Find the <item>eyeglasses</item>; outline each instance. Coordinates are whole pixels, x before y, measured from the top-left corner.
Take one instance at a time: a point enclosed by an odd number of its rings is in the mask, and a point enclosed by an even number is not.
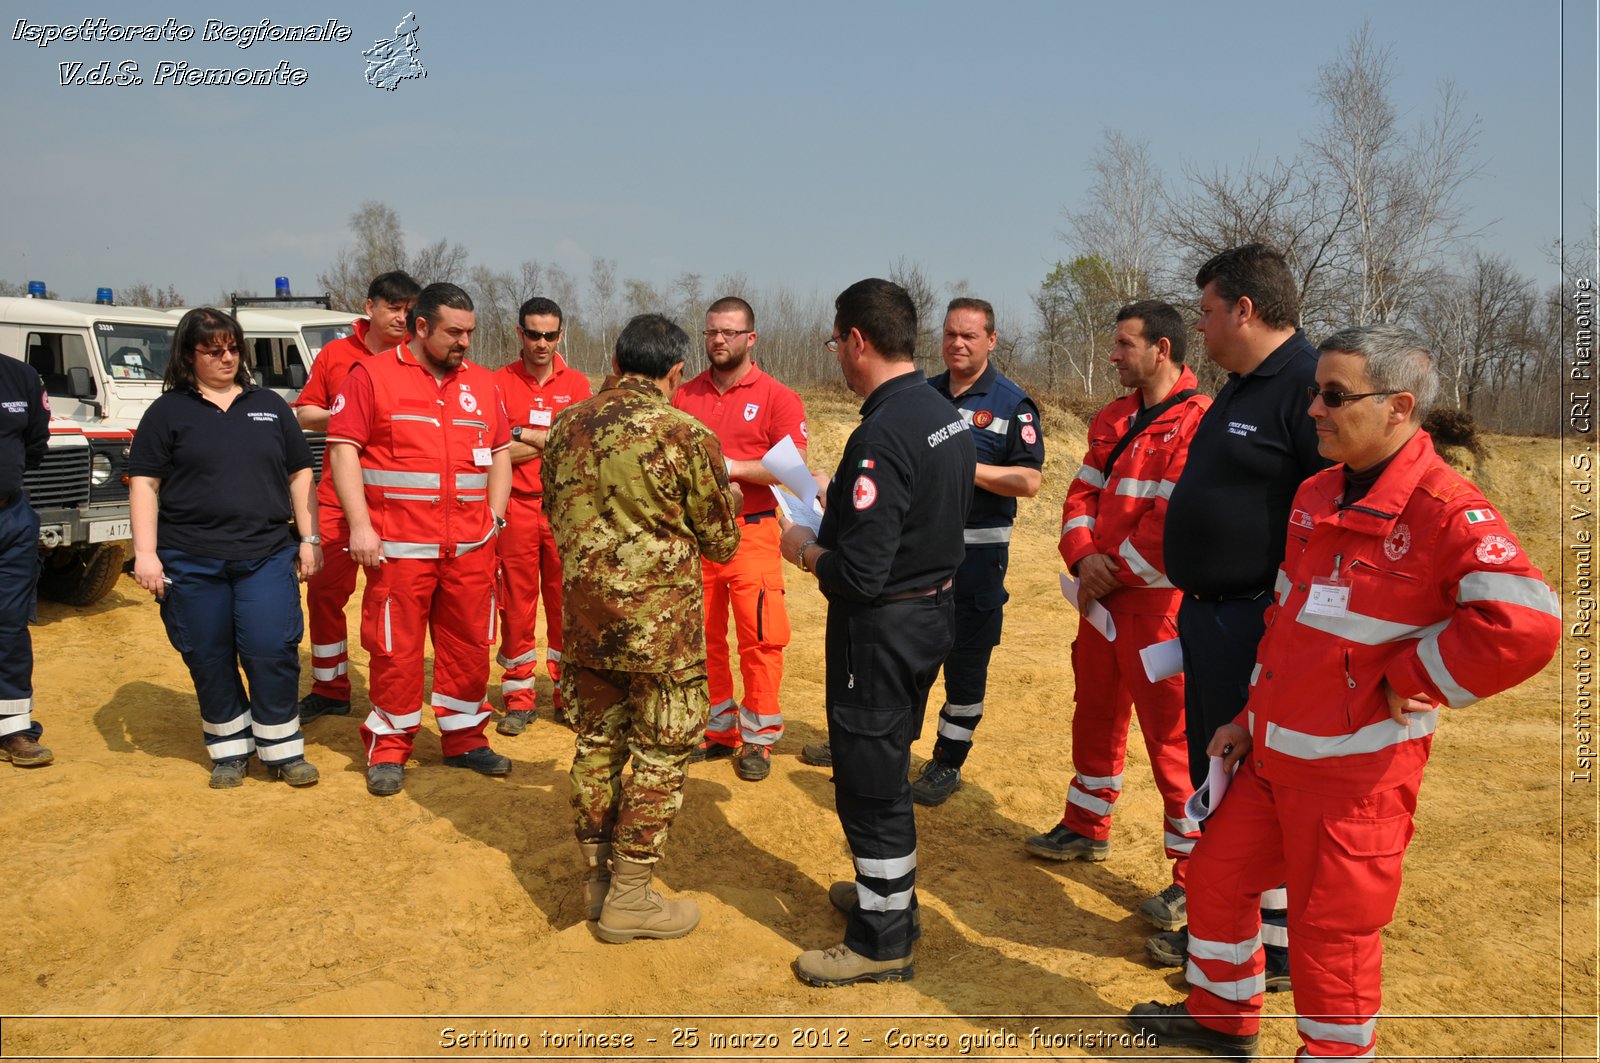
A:
[[[196,347],[195,352],[196,356],[203,356],[214,359],[219,359],[229,355],[238,356],[241,350],[237,345],[229,344],[229,345],[210,348],[204,348]]]
[[[704,338],[709,340],[720,336],[727,340],[733,340],[739,336],[751,333],[754,330],[748,329],[706,329],[703,334]]]
[[[561,328],[548,332],[544,332],[522,328],[520,330],[523,335],[530,340],[542,340],[546,342],[554,342],[558,340],[562,332]]]
[[[1307,395],[1313,401],[1320,397],[1326,407],[1332,409],[1337,409],[1348,403],[1364,398],[1390,396],[1403,393],[1399,391],[1385,391],[1357,394],[1349,394],[1337,389],[1329,389],[1323,390],[1313,385],[1307,387]]]
[[[846,337],[838,335],[834,335],[824,342],[824,346],[831,352],[836,354],[839,353],[841,346]]]

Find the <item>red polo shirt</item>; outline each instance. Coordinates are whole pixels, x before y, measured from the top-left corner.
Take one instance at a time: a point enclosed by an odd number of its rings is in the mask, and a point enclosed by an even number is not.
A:
[[[716,434],[726,457],[732,460],[760,460],[770,448],[788,435],[803,452],[808,443],[804,407],[798,395],[752,363],[743,378],[724,393],[718,393],[709,368],[680,387],[673,397],[673,406],[699,419]],[[743,514],[770,511],[776,507],[771,486],[741,482],[744,494]]]
[[[331,409],[353,367],[371,354],[364,342],[371,326],[369,319],[358,319],[353,323],[354,333],[326,344],[314,358],[309,379],[294,403],[294,407],[311,407]],[[319,507],[340,509],[331,474],[324,469],[317,491]]]
[[[496,370],[495,377],[503,395],[510,424],[524,428],[549,429],[551,423],[535,423],[540,412],[548,412],[551,418],[568,406],[592,396],[586,375],[569,367],[560,354],[556,353],[553,359],[551,376],[542,385],[529,373],[521,359]],[[542,459],[537,456],[530,460],[513,466],[512,490],[515,495],[539,495],[542,491],[540,476]]]

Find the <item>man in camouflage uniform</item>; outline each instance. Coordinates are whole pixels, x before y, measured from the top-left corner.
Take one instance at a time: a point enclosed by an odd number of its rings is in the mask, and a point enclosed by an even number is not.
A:
[[[551,528],[563,566],[563,705],[578,735],[571,774],[577,836],[587,862],[589,918],[599,918],[598,936],[610,942],[679,937],[693,930],[700,916],[692,900],[664,900],[649,887],[654,866],[662,853],[669,825],[681,805],[686,762],[707,722],[709,712],[700,556],[726,563],[738,548],[739,491],[730,484],[717,438],[695,418],[671,408],[670,397],[681,381],[689,344],[687,334],[664,316],[636,316],[618,336],[611,377],[595,397],[569,407],[548,435],[541,474]],[[621,772],[631,754],[634,771],[625,784]]]

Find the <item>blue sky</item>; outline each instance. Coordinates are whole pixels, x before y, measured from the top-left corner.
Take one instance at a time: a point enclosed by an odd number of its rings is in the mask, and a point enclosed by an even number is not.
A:
[[[1484,171],[1464,192],[1486,248],[1507,254],[1525,272],[1554,280],[1544,250],[1561,232],[1563,161],[1575,236],[1587,237],[1595,184],[1595,5],[1569,2],[1564,37],[1561,0],[1511,5],[1483,2],[1112,4],[1005,2],[988,9],[939,2],[683,3],[211,3],[90,4],[5,0],[0,6],[0,83],[8,148],[1,172],[0,279],[41,279],[66,296],[146,280],[204,300],[233,287],[268,291],[279,273],[306,291],[348,238],[347,218],[367,198],[395,207],[414,246],[446,236],[496,270],[537,258],[586,278],[592,255],[617,259],[619,274],[664,284],[682,270],[827,295],[904,257],[942,286],[961,278],[1015,314],[1058,256],[1062,206],[1081,206],[1088,162],[1107,127],[1144,141],[1169,182],[1189,163],[1205,169],[1294,154],[1319,117],[1311,94],[1318,70],[1366,18],[1396,56],[1395,102],[1414,120],[1431,111],[1441,78],[1453,78],[1481,123],[1477,157]],[[92,17],[195,26],[195,41],[37,44],[13,39],[18,23],[73,23]],[[362,52],[410,12],[415,10],[427,78],[385,92],[365,84]],[[152,84],[160,60],[202,66],[303,67],[303,86],[187,87]],[[204,22],[318,24],[332,15],[353,32],[348,43],[202,43]],[[143,86],[60,86],[58,63],[137,62]]]

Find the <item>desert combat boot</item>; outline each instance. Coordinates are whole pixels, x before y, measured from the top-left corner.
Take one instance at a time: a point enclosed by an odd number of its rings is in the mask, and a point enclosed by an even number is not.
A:
[[[611,861],[611,882],[600,912],[597,933],[602,940],[613,943],[627,943],[637,938],[672,939],[686,935],[694,929],[700,918],[699,908],[691,899],[665,899],[651,888],[653,865],[633,862],[614,857]]]
[[[586,919],[590,921],[598,920],[610,888],[611,878],[609,863],[612,848],[610,842],[579,842],[587,871],[584,883],[585,895]]]

